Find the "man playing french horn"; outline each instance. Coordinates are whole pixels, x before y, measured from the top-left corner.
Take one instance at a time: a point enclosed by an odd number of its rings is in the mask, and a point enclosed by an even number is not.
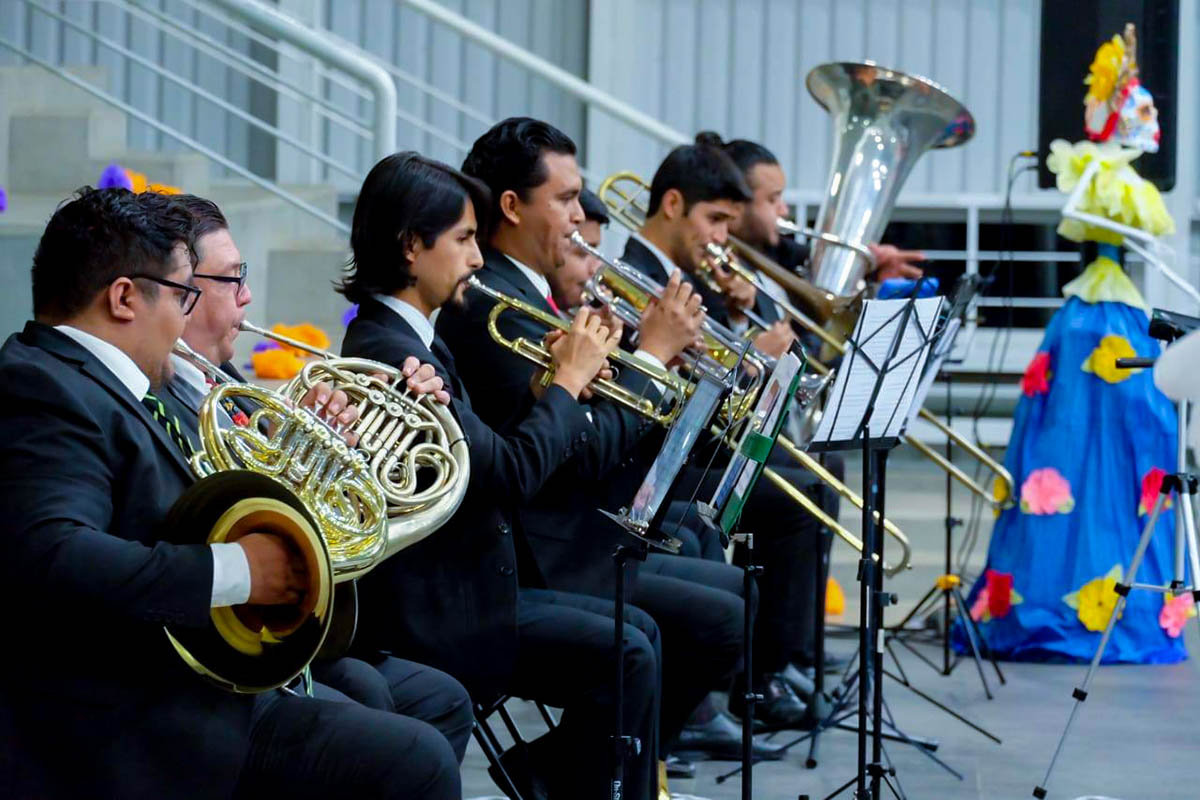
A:
[[[395,712],[430,723],[447,738],[461,764],[473,724],[471,701],[465,689],[452,677],[434,668],[377,653],[361,653],[369,662],[349,657],[319,658],[311,665],[315,696],[355,701],[380,710]],[[193,215],[197,262],[193,276],[204,290],[188,318],[182,338],[190,347],[236,380],[243,380],[232,363],[235,342],[252,299],[247,266],[237,248],[224,215],[214,202],[191,195],[176,197]],[[203,395],[208,391],[207,380],[197,367],[178,355],[172,355],[173,377],[167,382],[167,392],[180,404],[182,427],[194,435]],[[349,404],[344,391],[319,383],[299,403],[313,409],[341,427],[353,424],[360,410]],[[422,365],[413,357],[402,366],[408,388],[416,395],[431,393],[448,403],[448,398],[431,364]],[[245,424],[244,412],[235,407],[229,421]],[[343,434],[352,445],[357,437],[352,430]]]
[[[11,762],[11,797],[327,797],[331,794],[403,798],[459,798],[458,764],[445,737],[423,722],[355,705],[273,692],[251,696],[222,691],[199,677],[172,648],[162,626],[201,627],[211,624],[211,608],[245,599],[262,607],[292,605],[308,585],[287,544],[273,534],[253,532],[221,546],[174,541],[178,531],[163,526],[169,508],[194,480],[178,419],[160,399],[172,349],[202,289],[194,283],[193,219],[187,209],[164,195],[85,189],[53,214],[33,259],[34,319],[0,349],[0,371],[6,390],[0,405],[0,494],[7,512],[3,556],[5,586],[27,602],[9,629],[21,648],[4,662],[5,758]],[[239,562],[248,567],[249,581],[238,578]]]
[[[473,410],[476,393],[463,386],[453,357],[429,321],[434,312],[461,303],[470,277],[483,262],[476,239],[477,215],[485,220],[492,203],[485,186],[449,167],[411,152],[383,158],[368,174],[356,204],[351,237],[354,261],[341,290],[360,306],[343,343],[343,353],[396,365],[413,355],[435,365],[450,389],[451,405],[470,444],[471,480],[460,511],[437,533],[388,561],[360,582],[363,597],[360,643],[441,667],[464,683],[478,702],[488,703],[502,693],[537,699],[564,709],[560,724],[525,748],[507,751],[502,762],[525,796],[605,798],[610,777],[608,736],[613,716],[611,680],[614,669],[612,603],[597,598],[521,587],[519,581],[531,562],[515,506],[536,494],[555,469],[586,448],[591,425],[578,398],[600,371],[620,334],[586,311],[548,345],[555,369],[548,385],[521,386],[526,402],[504,428],[487,426]],[[623,731],[643,744],[626,762],[625,796],[644,800],[653,796],[657,724],[658,628],[647,615],[631,607],[625,631]]]

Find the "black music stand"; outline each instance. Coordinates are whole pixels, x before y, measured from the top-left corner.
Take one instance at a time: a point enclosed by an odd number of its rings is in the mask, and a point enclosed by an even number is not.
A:
[[[626,599],[626,567],[630,560],[645,561],[651,547],[677,554],[682,543],[676,538],[662,532],[661,524],[670,488],[679,472],[686,463],[693,447],[704,433],[729,388],[725,378],[700,372],[690,397],[683,401],[684,407],[675,419],[660,451],[630,506],[615,514],[599,508],[601,513],[624,529],[632,538],[633,542],[619,544],[612,553],[615,573],[614,604],[614,652],[615,668],[613,733],[611,737],[613,770],[610,786],[610,800],[620,800],[624,795],[625,762],[628,756],[637,754],[643,745],[638,739],[623,734],[624,670],[624,611]]]
[[[898,798],[903,796],[891,779],[896,776],[894,768],[884,762],[883,652],[881,643],[883,609],[895,602],[894,596],[883,590],[884,538],[881,524],[875,519],[884,520],[887,453],[897,444],[917,396],[922,370],[929,354],[942,298],[917,299],[920,280],[909,300],[867,301],[831,395],[832,413],[827,413],[809,448],[815,451],[861,449],[863,496],[863,555],[859,562],[860,602],[859,658],[857,673],[848,676],[842,702],[857,683],[858,774],[827,796],[829,800],[854,785],[857,800],[878,800],[883,784]],[[802,738],[816,737],[824,727],[840,724],[832,721],[843,710],[840,703],[818,729]],[[895,738],[912,743],[916,741],[897,730]]]

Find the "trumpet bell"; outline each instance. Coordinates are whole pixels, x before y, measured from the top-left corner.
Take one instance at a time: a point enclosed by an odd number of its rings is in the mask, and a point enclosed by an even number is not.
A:
[[[289,684],[318,653],[330,628],[333,593],[333,568],[319,525],[300,499],[276,480],[248,470],[232,470],[215,473],[196,482],[183,493],[169,511],[164,527],[173,542],[183,544],[232,542],[252,532],[267,532],[282,537],[304,560],[309,582],[299,605],[219,607],[211,609],[209,625],[199,628],[168,624],[165,632],[174,649],[192,669],[224,690],[241,693],[258,693]]]
[[[813,98],[831,114],[833,136],[833,159],[815,229],[859,245],[879,240],[902,185],[920,156],[929,149],[954,147],[971,139],[976,125],[970,112],[944,89],[929,80],[868,62],[856,63],[841,62],[821,65],[809,72],[805,82]],[[813,243],[811,262],[815,285],[842,297],[856,292],[868,270],[868,263],[858,251],[817,239]]]

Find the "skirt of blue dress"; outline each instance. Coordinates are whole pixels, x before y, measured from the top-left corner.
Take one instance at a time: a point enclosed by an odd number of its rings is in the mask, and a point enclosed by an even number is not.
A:
[[[1115,578],[1124,578],[1155,496],[1156,471],[1175,472],[1177,408],[1153,385],[1152,371],[1114,373],[1105,367],[1118,355],[1158,356],[1161,344],[1148,336],[1148,316],[1140,310],[1118,302],[1089,303],[1072,296],[1053,318],[1023,384],[1005,464],[1015,480],[1018,503],[998,516],[990,542],[986,570],[968,594],[968,609],[993,653],[1004,659],[1032,661],[1087,661],[1093,657],[1117,594],[1111,590]],[[1170,600],[1157,592],[1133,591],[1105,652],[1104,663],[1170,663],[1187,658],[1180,630],[1190,612],[1185,598]],[[1175,515],[1172,507],[1161,515],[1136,582],[1162,585],[1173,579]],[[961,652],[966,642],[961,625],[955,625],[954,642]]]

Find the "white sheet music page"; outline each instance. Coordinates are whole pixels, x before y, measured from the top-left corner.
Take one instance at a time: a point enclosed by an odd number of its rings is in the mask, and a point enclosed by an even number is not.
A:
[[[861,351],[848,352],[843,358],[813,443],[851,441],[859,428],[878,377],[903,317],[900,313],[908,299],[867,300],[850,341],[861,344]],[[891,438],[901,436],[920,385],[924,367],[929,354],[927,337],[931,336],[945,298],[931,297],[916,300],[913,311],[876,399],[869,430],[869,438]]]

